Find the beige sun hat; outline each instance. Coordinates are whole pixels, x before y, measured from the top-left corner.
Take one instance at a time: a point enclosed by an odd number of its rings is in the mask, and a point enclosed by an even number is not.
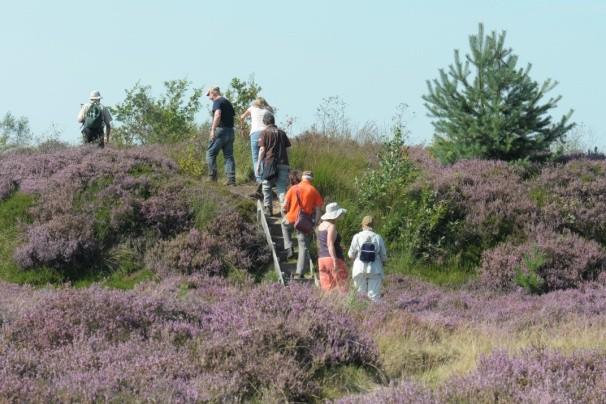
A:
[[[90,100],[100,100],[102,98],[99,91],[97,90],[93,90],[95,91],[91,91],[90,96],[89,95]]]
[[[347,210],[343,208],[340,207],[337,202],[333,202],[326,205],[326,210],[325,214],[321,216],[322,221],[323,220],[334,220],[338,218],[343,214],[347,212]]]

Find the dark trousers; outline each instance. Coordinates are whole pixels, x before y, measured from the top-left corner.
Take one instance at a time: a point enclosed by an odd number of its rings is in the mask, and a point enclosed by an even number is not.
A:
[[[86,128],[82,128],[82,132],[84,143],[93,143],[98,145],[98,147],[103,148],[104,146],[104,135],[103,128],[98,129]]]
[[[216,158],[221,150],[223,153],[225,174],[229,182],[235,183],[235,162],[233,152],[235,133],[233,128],[215,128],[215,136],[213,140],[209,142],[207,153],[208,175],[212,180],[217,180],[217,169]]]

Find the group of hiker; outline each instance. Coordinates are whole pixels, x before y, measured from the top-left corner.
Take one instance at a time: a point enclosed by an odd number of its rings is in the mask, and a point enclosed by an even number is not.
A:
[[[273,108],[261,97],[257,97],[250,106],[239,118],[241,123],[250,118],[251,157],[257,189],[255,196],[263,201],[265,216],[273,216],[273,187],[279,200],[283,241],[284,257],[288,259],[294,256],[293,233],[297,240],[297,259],[295,279],[303,279],[309,262],[311,238],[315,235],[317,239],[318,269],[320,287],[326,291],[338,290],[344,293],[348,287],[349,276],[340,234],[337,229],[337,221],[348,211],[335,202],[328,203],[323,214],[324,199],[312,184],[313,172],[290,170],[288,152],[291,144],[287,134],[276,126]],[[373,301],[379,301],[383,277],[383,265],[387,258],[386,248],[383,238],[373,230],[373,217],[365,216],[361,224],[361,231],[353,236],[347,256],[353,261],[351,277],[355,288]],[[207,151],[208,177],[210,181],[217,182],[217,155],[222,151],[224,159],[225,185],[236,186],[236,166],[233,152],[235,135],[235,111],[229,100],[223,96],[218,86],[211,86],[206,95],[212,103],[212,118]],[[102,148],[109,140],[112,118],[108,109],[100,103],[101,96],[98,90],[90,93],[90,102],[82,105],[77,121],[82,123],[82,133],[85,143],[94,143]]]

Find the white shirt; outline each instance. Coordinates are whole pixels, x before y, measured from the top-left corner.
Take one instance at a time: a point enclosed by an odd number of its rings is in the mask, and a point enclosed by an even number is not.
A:
[[[354,278],[360,274],[367,273],[379,274],[383,275],[383,264],[387,258],[385,243],[381,236],[370,230],[364,230],[354,235],[348,254],[350,260],[355,258],[352,270],[352,277]],[[369,238],[375,245],[376,256],[374,262],[364,262],[359,259],[362,244],[366,242]]]
[[[247,109],[250,113],[251,121],[251,133],[258,131],[265,130],[266,126],[263,122],[263,116],[269,111],[265,109],[252,106]]]

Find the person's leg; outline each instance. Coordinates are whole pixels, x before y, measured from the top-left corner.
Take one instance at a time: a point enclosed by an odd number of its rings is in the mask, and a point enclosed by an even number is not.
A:
[[[292,255],[292,246],[293,248],[292,242],[291,233],[290,235],[293,226],[288,223],[283,215],[281,222],[281,226],[283,238],[283,243],[284,250],[289,250],[290,250],[290,255]],[[288,251],[287,251],[287,255],[288,255]]]
[[[98,137],[98,147],[100,148],[104,148],[105,144],[105,135],[103,129],[100,129]]]
[[[381,297],[381,292],[383,277],[381,274],[368,274],[368,296],[372,302],[378,302]]]
[[[256,131],[251,133],[250,137],[251,145],[252,161],[253,167],[253,171],[254,173],[257,165],[259,150],[260,148],[258,142],[261,132],[262,131]],[[262,181],[262,177],[260,176],[256,176],[255,174],[255,179],[257,183],[261,183]]]
[[[334,272],[335,285],[341,293],[346,293],[348,289],[348,273],[346,263],[341,259],[337,259],[336,262],[337,266]]]
[[[235,137],[234,128],[223,128],[222,132],[222,136],[224,137],[223,147],[222,148],[225,162],[224,163],[225,173],[229,184],[236,184],[236,171],[235,161],[233,153],[233,149]]]
[[[97,132],[94,130],[90,128],[83,128],[81,132],[83,136],[83,139],[84,143],[97,143]]]
[[[366,296],[368,293],[368,284],[366,275],[367,274],[361,273],[352,279],[357,292]]]
[[[209,141],[207,152],[208,176],[210,180],[215,181],[217,180],[217,171],[216,158],[218,154],[222,147],[222,139],[218,135],[219,132],[217,131],[213,140]]]
[[[308,265],[309,255],[309,237],[300,232],[295,230],[298,243],[298,255],[296,271],[297,275],[303,275]]]
[[[281,206],[283,204],[289,180],[288,178],[289,170],[289,165],[278,164],[278,177],[276,181],[276,192],[278,196],[280,204]]]
[[[322,290],[329,291],[333,289],[335,285],[334,284],[334,279],[332,273],[333,259],[330,257],[318,258],[318,268],[320,287]]]
[[[263,180],[262,183],[263,201],[264,207],[270,209],[270,213],[272,211],[273,201],[272,189],[272,185],[273,185],[271,180]]]

